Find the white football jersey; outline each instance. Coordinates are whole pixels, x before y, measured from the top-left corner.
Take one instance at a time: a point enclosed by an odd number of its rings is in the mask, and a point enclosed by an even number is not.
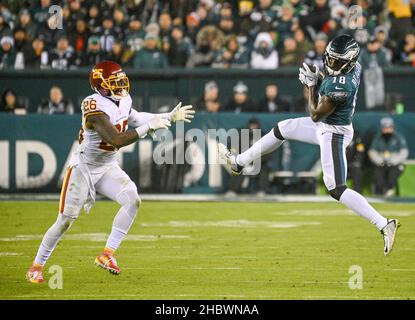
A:
[[[79,146],[77,152],[82,161],[95,166],[108,165],[113,164],[116,160],[116,154],[118,150],[104,141],[102,139],[97,132],[86,127],[86,120],[89,116],[104,113],[108,116],[111,123],[117,128],[119,132],[125,132],[128,128],[128,120],[131,108],[132,102],[130,95],[121,99],[118,103],[118,105],[110,99],[96,93],[87,97],[83,100],[81,105],[82,113],[82,126],[79,133]]]

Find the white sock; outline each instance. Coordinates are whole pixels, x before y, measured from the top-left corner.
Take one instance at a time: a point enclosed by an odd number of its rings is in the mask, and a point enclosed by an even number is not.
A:
[[[44,265],[48,259],[55,248],[57,244],[63,235],[70,227],[73,223],[75,219],[67,217],[62,214],[58,214],[58,217],[56,221],[48,230],[44,236],[41,244],[38,250],[38,252],[34,261],[35,263],[40,265]]]
[[[273,130],[272,130],[256,142],[250,148],[244,152],[236,156],[236,160],[237,164],[241,166],[245,166],[251,163],[257,159],[261,157],[261,155],[267,154],[277,149],[284,141],[277,138],[274,134]]]
[[[387,219],[384,217],[372,207],[364,197],[355,191],[351,189],[346,189],[343,193],[340,198],[340,202],[347,206],[349,208],[356,213],[369,221],[373,224],[380,230],[387,225]]]
[[[121,207],[114,219],[111,233],[107,240],[106,247],[116,251],[127,234],[135,218],[138,209],[137,205],[133,204],[129,204]]]

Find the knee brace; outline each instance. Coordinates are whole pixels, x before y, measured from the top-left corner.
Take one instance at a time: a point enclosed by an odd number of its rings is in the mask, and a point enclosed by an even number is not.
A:
[[[348,188],[344,185],[340,186],[337,186],[335,189],[329,190],[329,192],[331,196],[332,197],[338,201],[339,201],[341,196],[343,193],[343,192]]]
[[[285,140],[281,133],[277,122],[277,124],[274,128],[273,130],[275,137],[281,140]]]

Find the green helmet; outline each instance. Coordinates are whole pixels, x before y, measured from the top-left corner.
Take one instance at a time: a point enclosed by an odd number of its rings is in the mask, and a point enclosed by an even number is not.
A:
[[[330,41],[325,50],[323,57],[324,66],[327,74],[333,76],[350,72],[354,67],[358,59],[360,52],[360,48],[358,44],[355,39],[351,36],[346,34],[341,35],[337,36],[332,40]]]

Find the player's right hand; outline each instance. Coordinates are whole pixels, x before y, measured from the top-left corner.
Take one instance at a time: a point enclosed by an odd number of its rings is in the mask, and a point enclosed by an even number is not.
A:
[[[299,79],[301,83],[308,87],[314,86],[317,85],[319,77],[319,69],[317,65],[314,65],[315,71],[312,71],[309,66],[305,63],[303,63],[303,67],[299,67]]]
[[[169,119],[163,118],[159,116],[155,116],[148,122],[149,128],[154,131],[160,129],[168,129],[171,125],[171,123]]]

